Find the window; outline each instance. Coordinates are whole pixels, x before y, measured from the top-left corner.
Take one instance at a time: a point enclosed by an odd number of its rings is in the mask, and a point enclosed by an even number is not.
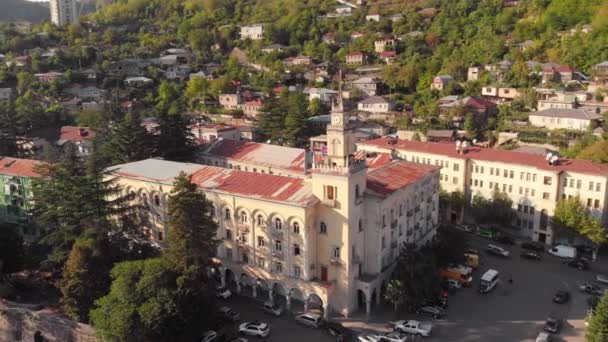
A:
[[[594,208],[596,209],[600,208],[600,202],[597,198],[594,202]]]
[[[507,185],[506,184],[502,184],[502,191],[505,192],[507,191]]]
[[[477,186],[478,186],[478,181],[476,178],[474,181],[474,185]]]
[[[275,272],[278,273],[282,273],[283,271],[282,263],[278,262],[275,265]]]
[[[563,187],[566,188],[568,185],[568,180],[569,179],[565,178],[563,183]]]
[[[581,180],[577,180],[577,189],[580,189],[582,185],[582,181]]]
[[[294,266],[293,269],[293,276],[297,278],[300,278],[301,274],[301,270],[299,266]]]
[[[518,204],[517,211],[520,212],[522,211],[522,205],[520,204]]]
[[[535,182],[536,182],[537,176],[537,174],[533,174],[533,176],[532,181]]]
[[[458,184],[458,178],[457,177],[453,177],[453,179],[452,183],[454,184]]]
[[[590,198],[588,198],[587,201],[587,207],[591,207],[593,203],[593,200]]]
[[[477,165],[474,166],[474,171],[475,173],[479,173],[479,166]]]
[[[325,223],[326,222],[321,222],[320,225],[320,233],[323,234],[327,234],[327,227]]]
[[[240,214],[240,222],[243,223],[243,224],[248,222],[248,217],[246,212],[242,211]]]
[[[257,218],[257,224],[258,226],[262,226],[264,223],[264,219],[262,215],[258,215]]]
[[[533,189],[531,189],[531,196],[534,197],[535,195],[535,190]]]
[[[155,206],[157,206],[157,207],[161,205],[160,198],[157,194],[156,196],[155,194],[154,199]]]
[[[257,245],[258,247],[262,247],[265,246],[265,242],[264,237],[260,236],[258,236],[257,239]]]
[[[574,186],[574,179],[570,178],[570,183],[569,187],[573,188]]]
[[[382,217],[382,227],[386,227],[386,215],[383,214]]]
[[[294,244],[293,247],[293,255],[298,256],[300,255],[300,248],[299,244]]]
[[[526,205],[523,206],[523,211],[524,213],[528,213],[528,211],[529,207]]]
[[[484,173],[484,168],[482,165],[480,168],[480,173],[484,174],[482,173]]]
[[[526,181],[530,181],[531,179],[531,174],[530,173],[526,173]]]
[[[384,235],[381,239],[381,248],[384,249],[385,247],[386,241],[385,243],[385,239]]]
[[[492,167],[490,167],[489,171],[490,175],[494,175],[494,168]]]
[[[594,186],[594,182],[589,182],[589,191],[593,191]]]
[[[263,258],[258,258],[257,261],[257,266],[260,268],[264,269],[265,267],[265,259]]]
[[[399,226],[399,236],[402,236],[403,234],[403,228],[401,224]]]
[[[596,192],[600,192],[601,190],[601,185],[598,181],[598,183],[596,183]]]
[[[228,240],[232,240],[232,233],[230,229],[226,229],[226,239]]]
[[[529,221],[528,222],[528,227],[529,229],[533,229],[534,222],[535,221],[531,220]]]
[[[514,177],[514,171],[510,170],[512,171],[509,171],[509,178],[513,179]]]
[[[230,213],[230,209],[226,208],[225,211],[225,220],[230,220],[231,216]]]
[[[275,250],[278,251],[282,251],[282,242],[279,240],[275,240]]]
[[[495,172],[496,176],[500,176],[500,169],[498,168],[496,168],[496,174]]]
[[[363,226],[362,221],[360,218],[358,221],[358,226],[359,232],[362,232],[363,230]]]
[[[543,180],[543,184],[546,185],[551,185],[552,183],[552,178],[550,177],[545,176]]]
[[[543,192],[543,196],[542,198],[547,200],[550,199],[550,194],[547,192]]]
[[[247,243],[248,239],[247,234],[241,234],[240,239],[243,243]]]
[[[325,195],[326,199],[330,200],[334,200],[336,196],[335,191],[335,187],[333,186],[325,186]]]
[[[508,185],[508,192],[511,193],[512,191],[512,185]]]
[[[276,218],[275,221],[275,229],[277,230],[281,230],[282,228],[282,221],[278,218]]]
[[[533,215],[535,210],[536,209],[532,206],[530,206],[530,214]]]
[[[522,195],[523,193],[523,188],[521,187],[519,187],[519,194]]]
[[[340,258],[340,247],[334,247],[333,252],[333,258]]]
[[[163,234],[162,232],[158,232],[158,239],[159,241],[163,241]]]
[[[480,187],[483,187],[483,180],[480,180]]]
[[[507,170],[503,170],[503,177],[506,178],[508,177],[508,171]]]
[[[242,259],[243,263],[248,264],[249,262],[249,257],[247,253],[245,253],[242,255]]]
[[[458,163],[454,163],[453,166],[453,170],[455,171],[459,171],[459,165]]]
[[[524,174],[526,173],[522,172],[520,174],[520,180],[523,180],[524,178]]]

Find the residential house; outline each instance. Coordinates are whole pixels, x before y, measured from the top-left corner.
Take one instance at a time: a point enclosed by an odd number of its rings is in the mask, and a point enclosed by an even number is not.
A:
[[[13,92],[12,88],[0,88],[0,101],[9,101],[11,100],[13,96]]]
[[[90,154],[92,150],[92,140],[96,137],[96,132],[87,127],[67,126],[61,127],[60,136],[56,143],[57,146],[64,148],[69,145],[75,146],[77,155],[82,156],[86,156]]]
[[[365,34],[361,32],[352,32],[350,35],[351,40],[355,40],[364,36]]]
[[[154,82],[152,79],[146,77],[140,76],[136,76],[138,77],[129,77],[124,80],[125,84],[130,87],[142,87],[150,85]]]
[[[107,100],[102,100],[96,101],[92,100],[94,101],[84,102],[81,103],[81,107],[83,111],[94,111],[98,112],[106,110],[110,108],[111,102]]]
[[[482,87],[482,96],[488,99],[492,100],[496,102],[509,102],[520,96],[519,92],[516,88],[496,87],[490,86]]]
[[[364,99],[357,104],[357,109],[361,111],[377,113],[385,113],[391,111],[395,109],[395,103],[381,96],[371,96]]]
[[[602,86],[608,86],[608,61],[604,61],[604,62],[594,65],[593,70],[593,77],[592,79],[595,84]]]
[[[338,5],[334,7],[334,12],[337,14],[351,14],[352,10],[353,9],[349,6],[345,5]]]
[[[240,35],[241,39],[260,40],[264,38],[264,24],[259,23],[261,24],[256,24],[244,26],[243,25],[240,29]]]
[[[293,57],[289,57],[284,60],[284,64],[289,67],[292,66],[307,66],[312,65],[312,58],[307,56],[299,55],[300,56]]]
[[[64,73],[60,72],[50,71],[52,72],[34,74],[34,77],[41,83],[47,84],[53,81],[56,81],[61,79],[64,75]]]
[[[0,157],[0,222],[6,224],[17,225],[25,239],[28,240],[39,235],[36,225],[31,224],[33,204],[33,189],[32,180],[42,177],[37,169],[45,163],[39,161],[27,159],[21,159],[6,157]]]
[[[240,140],[245,141],[249,141],[256,142],[260,140],[260,134],[258,128],[255,126],[246,125],[242,125],[237,127],[240,136]]]
[[[455,130],[438,130],[428,129],[425,135],[426,141],[431,142],[449,143],[453,143],[458,137]]]
[[[190,129],[196,140],[200,143],[207,143],[212,142],[218,139],[224,139],[233,140],[237,141],[240,140],[240,134],[237,128],[232,126],[219,125],[215,124],[195,124],[190,126]]]
[[[287,47],[281,44],[272,44],[262,48],[262,52],[267,53],[281,52],[285,50],[286,48]]]
[[[368,14],[365,16],[365,20],[369,22],[370,21],[372,21],[379,22],[381,19],[382,18],[380,14],[374,13],[376,14]]]
[[[219,102],[220,106],[224,109],[231,110],[235,110],[240,109],[243,102],[242,103],[241,95],[238,93],[234,94],[220,94],[219,97]]]
[[[263,106],[263,102],[262,100],[258,98],[259,99],[253,99],[249,101],[246,101],[242,106],[243,113],[247,116],[256,119],[261,113],[262,108]]]
[[[80,108],[81,100],[75,97],[71,99],[60,102],[60,106],[63,111],[68,113],[71,114],[77,114],[80,110]]]
[[[393,36],[387,35],[382,38],[375,41],[374,42],[374,48],[376,53],[379,53],[390,50],[394,50],[395,46],[395,39]]]
[[[84,87],[79,84],[74,84],[64,90],[64,93],[74,96],[82,100],[95,100],[97,101],[107,97],[107,91],[93,86]]]
[[[385,62],[386,64],[390,64],[394,62],[396,58],[397,54],[396,51],[384,51],[380,53],[379,54],[379,58]]]
[[[534,48],[535,44],[534,42],[530,40],[526,40],[526,41],[519,43],[517,43],[514,45],[516,49],[522,52],[524,52],[530,49]]]
[[[403,19],[405,17],[400,13],[396,13],[388,16],[389,17],[387,18],[393,22],[397,22]]]
[[[478,80],[482,69],[478,66],[471,66],[473,67],[469,67],[467,73],[467,81],[476,81]]]
[[[201,71],[195,73],[191,73],[189,76],[190,79],[197,78],[213,79],[213,75],[212,74],[201,70]]]
[[[581,73],[574,68],[568,65],[561,65],[554,67],[545,67],[542,72],[542,83],[552,82],[559,83],[567,83],[571,81],[582,80],[586,80],[586,76]]]
[[[133,100],[128,100],[122,101],[119,105],[119,106],[123,112],[128,113],[135,113],[140,111],[144,108],[144,104],[140,101],[139,101],[135,99]]]
[[[335,34],[331,32],[327,32],[329,33],[324,34],[322,38],[322,41],[327,44],[335,44],[336,42],[335,38]]]
[[[466,114],[473,114],[475,120],[480,123],[484,122],[488,118],[496,115],[498,110],[497,105],[494,103],[481,97],[464,97],[466,98],[459,99],[455,101],[439,105],[439,112],[441,117],[446,117],[448,113],[452,114],[456,113],[458,115],[452,115],[456,126],[463,122]]]
[[[592,125],[596,125],[602,119],[602,115],[597,112],[584,109],[570,109],[552,108],[538,111],[530,114],[528,119],[531,125],[539,127],[543,127],[549,129],[568,129],[585,131]]]
[[[170,67],[164,71],[165,77],[169,80],[178,80],[183,81],[189,78],[191,74],[192,69],[191,66],[187,65],[175,65]]]
[[[322,88],[307,88],[303,90],[303,94],[308,94],[310,101],[317,99],[324,104],[329,105],[337,98],[338,92],[330,89]]]
[[[373,77],[363,77],[355,80],[351,82],[351,86],[356,89],[357,89],[367,96],[372,96],[380,94],[381,81],[377,78]]]
[[[366,59],[366,58],[365,54],[359,51],[355,51],[346,55],[345,59],[346,63],[346,64],[355,65],[360,65],[365,63]]]
[[[5,63],[7,67],[12,67],[16,68],[20,70],[29,69],[31,66],[31,57],[29,56],[19,56],[10,60]]]
[[[112,63],[109,69],[109,73],[113,75],[124,76],[141,76],[144,70],[149,64],[149,62],[140,59],[134,58],[129,59],[125,59]]]
[[[434,77],[431,85],[431,89],[435,89],[441,91],[446,87],[449,83],[454,82],[454,78],[452,76],[448,75],[439,75],[435,77]]]

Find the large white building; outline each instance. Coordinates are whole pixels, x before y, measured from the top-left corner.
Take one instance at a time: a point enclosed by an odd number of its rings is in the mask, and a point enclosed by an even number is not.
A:
[[[607,204],[608,198],[608,166],[584,160],[571,160],[563,158],[557,158],[554,163],[549,163],[545,156],[541,155],[472,146],[458,151],[454,144],[409,141],[387,138],[382,138],[358,143],[356,147],[360,150],[388,153],[407,161],[424,164],[442,166],[440,178],[442,189],[448,192],[461,191],[469,201],[478,194],[490,199],[496,189],[510,196],[517,214],[517,220],[511,224],[519,231],[520,236],[549,244],[553,243],[555,237],[551,222],[551,217],[559,200],[578,196],[594,216],[599,219],[604,226],[608,226]],[[456,221],[460,220],[459,213],[453,213],[451,220]]]
[[[143,206],[142,215],[147,222],[145,229],[152,239],[163,240],[167,233],[167,204],[173,180],[182,171],[192,175],[192,180],[213,204],[215,218],[219,226],[216,237],[221,241],[217,252],[220,281],[254,297],[265,296],[270,300],[285,302],[288,308],[298,302],[306,309],[321,305],[325,314],[331,312],[347,316],[358,309],[370,312],[373,304],[380,301],[383,290],[395,265],[401,245],[405,242],[421,245],[431,240],[435,234],[438,220],[439,167],[391,159],[389,154],[355,152],[354,129],[340,103],[333,106],[330,123],[327,128],[327,151],[314,156],[310,168],[304,167],[304,150],[296,151],[288,150],[286,159],[271,154],[282,154],[281,148],[267,148],[263,144],[224,146],[222,153],[209,151],[202,156],[209,165],[189,164],[150,159],[112,167],[112,173],[126,193],[133,193]],[[256,159],[264,155],[270,157],[268,161]]]
[[[71,24],[77,22],[79,17],[77,7],[76,0],[50,0],[50,4],[51,22],[56,25],[61,26]]]

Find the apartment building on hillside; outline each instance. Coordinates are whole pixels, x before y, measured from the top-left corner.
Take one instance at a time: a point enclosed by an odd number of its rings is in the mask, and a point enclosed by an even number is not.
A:
[[[489,199],[495,190],[503,191],[512,199],[518,218],[511,224],[519,230],[521,236],[549,244],[554,243],[555,237],[551,222],[551,217],[559,200],[578,196],[594,216],[600,220],[604,226],[608,226],[608,215],[606,215],[608,195],[608,166],[594,163],[590,161],[559,158],[553,163],[548,163],[546,156],[504,150],[490,149],[474,146],[458,151],[454,144],[407,141],[388,138],[382,138],[363,142],[357,144],[358,150],[388,153],[411,162],[441,166],[440,180],[442,189],[449,192],[462,191],[469,202],[477,193]],[[456,214],[450,218],[456,221],[461,219]]]

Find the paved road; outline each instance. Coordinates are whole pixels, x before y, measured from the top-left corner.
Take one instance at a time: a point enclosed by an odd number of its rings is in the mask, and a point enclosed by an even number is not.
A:
[[[446,319],[435,321],[433,337],[423,340],[428,341],[490,341],[495,342],[534,341],[548,315],[554,315],[567,321],[557,340],[572,342],[584,341],[584,319],[586,311],[586,296],[577,290],[578,284],[592,279],[595,273],[592,266],[592,271],[582,271],[568,267],[558,259],[546,254],[541,262],[524,260],[519,257],[521,248],[513,246],[507,246],[513,256],[507,260],[482,253],[482,264],[474,276],[476,284],[482,273],[489,268],[500,270],[503,281],[492,293],[482,295],[478,294],[475,286],[461,290],[450,298],[450,305]],[[323,331],[305,328],[297,325],[289,315],[278,318],[271,317],[262,313],[252,298],[231,298],[227,304],[240,312],[243,321],[258,319],[272,324],[272,332],[267,341],[311,342],[333,341]],[[360,332],[388,332],[387,323],[399,319],[418,318],[411,315],[394,316],[389,307],[377,308],[371,319],[362,315],[342,320],[343,324]],[[560,305],[552,303],[552,297],[557,289],[569,289],[572,297],[569,303]],[[488,241],[475,237],[471,237],[471,245],[481,251]],[[513,277],[513,285],[507,281],[509,276]]]

